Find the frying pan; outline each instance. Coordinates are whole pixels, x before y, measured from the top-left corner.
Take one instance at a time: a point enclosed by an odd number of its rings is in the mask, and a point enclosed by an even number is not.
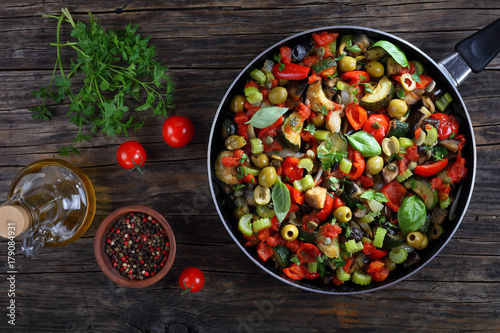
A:
[[[232,83],[221,101],[212,125],[208,147],[208,173],[211,192],[218,213],[229,234],[240,248],[255,264],[275,278],[293,286],[310,291],[325,294],[354,294],[378,290],[392,285],[410,276],[428,264],[447,244],[458,228],[465,214],[472,195],[476,171],[476,151],[473,127],[465,105],[456,87],[472,72],[479,73],[500,51],[500,44],[493,42],[500,33],[500,18],[480,31],[458,43],[452,53],[437,63],[418,48],[398,37],[378,30],[356,26],[327,26],[296,34],[273,45],[254,58],[239,74]],[[467,143],[462,153],[467,162],[468,176],[461,182],[462,187],[454,218],[442,224],[446,231],[438,240],[433,242],[423,251],[419,252],[421,258],[418,263],[407,268],[399,267],[383,282],[373,282],[368,286],[360,286],[352,284],[335,285],[331,283],[325,284],[319,279],[298,281],[290,279],[280,270],[275,268],[271,260],[265,263],[258,258],[255,247],[244,247],[245,241],[237,227],[237,222],[232,215],[232,201],[223,190],[214,170],[214,164],[219,152],[225,149],[223,141],[220,137],[223,119],[229,111],[229,102],[234,95],[242,91],[251,70],[261,67],[265,59],[273,59],[273,55],[278,53],[281,46],[286,45],[292,48],[313,33],[322,31],[337,32],[341,36],[346,34],[353,35],[363,33],[374,40],[387,40],[400,47],[404,52],[409,60],[419,60],[428,71],[428,75],[436,81],[438,87],[450,93],[454,99],[450,108],[460,122],[460,133],[466,137]]]

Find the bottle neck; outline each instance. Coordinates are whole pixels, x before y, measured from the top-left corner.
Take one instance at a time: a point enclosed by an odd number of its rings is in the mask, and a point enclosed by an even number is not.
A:
[[[37,221],[35,213],[19,195],[15,195],[0,207],[0,237],[8,239],[22,239],[30,235],[34,231],[34,227]]]

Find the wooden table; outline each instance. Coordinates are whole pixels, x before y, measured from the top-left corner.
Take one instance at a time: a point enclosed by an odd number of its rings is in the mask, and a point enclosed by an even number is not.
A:
[[[470,77],[459,89],[467,105],[476,135],[478,162],[474,195],[466,216],[457,233],[435,260],[405,281],[380,291],[352,296],[327,296],[296,289],[269,276],[250,261],[233,242],[220,221],[211,198],[207,181],[206,154],[210,127],[219,103],[232,81],[243,67],[264,49],[285,37],[301,31],[327,25],[360,25],[389,32],[407,40],[437,60],[451,52],[456,43],[499,17],[500,10],[494,1],[336,1],[187,1],[21,1],[5,0],[0,3],[0,200],[5,202],[10,181],[23,166],[39,159],[56,156],[58,147],[70,144],[77,130],[65,116],[65,105],[54,107],[55,118],[50,122],[35,121],[27,109],[40,102],[29,93],[49,82],[56,51],[47,44],[55,40],[55,20],[40,17],[44,14],[59,15],[61,7],[68,7],[76,19],[88,22],[87,12],[92,11],[105,28],[121,28],[131,21],[143,36],[149,35],[160,59],[171,68],[169,73],[176,83],[175,108],[169,113],[183,115],[193,119],[197,135],[187,147],[176,149],[167,146],[160,135],[164,118],[153,118],[149,113],[145,126],[129,137],[144,144],[148,155],[145,174],[126,172],[116,164],[115,153],[124,136],[110,138],[100,134],[81,146],[81,154],[64,158],[83,169],[94,184],[98,199],[96,216],[88,232],[76,242],[63,248],[45,248],[35,262],[16,255],[16,327],[7,324],[6,242],[0,245],[0,332],[14,331],[215,332],[242,332],[413,331],[418,332],[499,331],[500,279],[500,224],[497,219],[500,214],[498,165],[500,153],[500,94],[498,89],[500,58],[495,59],[482,73]],[[142,204],[158,210],[168,219],[174,230],[178,244],[177,256],[171,272],[158,285],[138,290],[121,288],[108,280],[100,271],[94,258],[93,245],[95,232],[103,218],[114,209],[128,204]],[[195,265],[205,272],[206,284],[202,291],[181,297],[177,279],[182,268]]]

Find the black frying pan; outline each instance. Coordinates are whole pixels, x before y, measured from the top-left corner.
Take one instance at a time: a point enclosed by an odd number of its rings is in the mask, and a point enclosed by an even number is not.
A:
[[[303,32],[285,39],[268,48],[249,63],[236,78],[227,91],[220,104],[214,119],[210,135],[208,150],[208,174],[212,196],[221,219],[229,234],[240,248],[255,264],[274,277],[284,282],[302,289],[325,294],[353,294],[376,290],[392,285],[410,276],[431,261],[445,246],[458,228],[465,214],[472,195],[476,169],[476,150],[472,124],[465,105],[456,87],[467,77],[470,72],[480,72],[500,51],[500,44],[491,42],[500,34],[500,18],[487,27],[457,44],[455,51],[438,63],[410,43],[390,34],[373,29],[354,26],[329,26]],[[320,279],[296,281],[290,279],[279,270],[275,268],[271,260],[264,264],[258,257],[255,247],[249,248],[244,247],[245,240],[237,228],[237,222],[232,215],[231,202],[220,186],[214,172],[214,164],[219,152],[225,148],[220,136],[223,118],[229,110],[229,102],[234,95],[241,92],[251,69],[261,67],[265,59],[272,59],[274,54],[278,54],[280,46],[287,45],[292,48],[313,33],[322,31],[337,32],[341,35],[348,34],[353,35],[364,33],[374,40],[387,40],[399,46],[404,52],[409,60],[414,59],[419,60],[427,70],[429,75],[435,80],[438,86],[451,94],[453,98],[453,102],[451,106],[452,113],[460,120],[460,133],[466,136],[467,144],[462,152],[467,161],[468,175],[463,182],[454,219],[444,223],[446,233],[436,241],[432,242],[424,251],[419,252],[421,259],[418,263],[405,269],[401,267],[391,273],[385,281],[380,283],[374,282],[368,286],[359,286],[351,284],[344,284],[338,287],[331,283],[323,284]]]

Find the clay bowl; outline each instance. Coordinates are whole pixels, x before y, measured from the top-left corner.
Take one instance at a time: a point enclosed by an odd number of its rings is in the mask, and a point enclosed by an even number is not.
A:
[[[101,271],[112,281],[119,285],[130,288],[142,288],[152,285],[162,279],[168,272],[172,266],[175,258],[176,250],[176,244],[173,232],[168,222],[163,216],[153,209],[139,205],[130,205],[118,209],[109,214],[101,223],[96,233],[94,244],[94,254]],[[105,251],[105,245],[106,237],[113,224],[121,217],[132,212],[137,212],[146,214],[151,216],[161,224],[166,231],[170,245],[170,252],[164,267],[153,276],[142,280],[132,280],[122,276],[112,265],[110,260]]]

